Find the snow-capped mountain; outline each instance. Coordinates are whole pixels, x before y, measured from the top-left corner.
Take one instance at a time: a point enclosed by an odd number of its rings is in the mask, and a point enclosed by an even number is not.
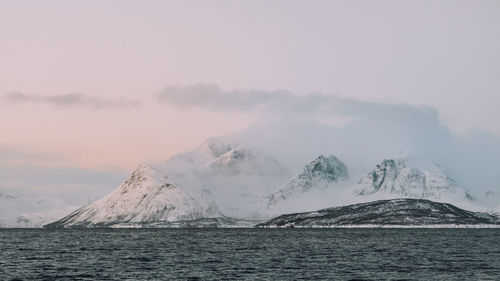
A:
[[[190,224],[185,221],[200,221],[204,219],[224,219],[226,224],[230,217],[239,219],[257,217],[262,197],[268,193],[268,189],[283,181],[288,176],[287,172],[277,161],[234,142],[227,142],[221,138],[211,138],[198,147],[191,151],[179,154],[162,163],[142,164],[132,173],[131,177],[113,192],[91,204],[81,208],[50,226],[79,227],[134,225],[148,225],[171,224],[182,221],[181,225]]]
[[[236,148],[238,144],[231,140],[221,137],[211,137],[206,140],[200,145],[194,149],[186,152],[182,152],[171,157],[162,163],[155,163],[155,166],[160,170],[169,173],[169,176],[182,176],[190,172],[194,169],[196,169],[218,158]]]
[[[157,165],[164,175],[168,175],[171,180],[181,188],[197,192],[204,190],[210,190],[215,202],[225,216],[239,218],[257,218],[262,216],[261,212],[263,203],[262,198],[270,194],[270,192],[290,176],[289,171],[274,159],[236,141],[219,137],[206,140],[203,144],[191,151],[179,154],[169,159],[164,163]]]
[[[218,137],[209,139],[193,150],[176,155],[162,162],[141,165],[132,173],[131,177],[113,192],[94,202],[77,210],[50,226],[80,227],[133,225],[164,226],[187,225],[212,225],[220,223],[234,225],[240,220],[262,220],[278,214],[309,211],[329,207],[383,199],[403,198],[427,199],[456,204],[470,209],[475,198],[446,174],[438,165],[409,158],[398,158],[384,160],[359,180],[362,175],[359,171],[359,167],[349,170],[345,164],[334,156],[320,156],[304,166],[302,170],[293,176],[275,159],[232,139]]]
[[[300,199],[300,197],[304,197],[304,193],[313,193],[316,195],[315,191],[323,191],[334,186],[340,182],[348,180],[349,176],[347,168],[345,164],[334,156],[332,155],[326,157],[321,155],[315,159],[304,167],[301,172],[297,174],[282,184],[278,191],[274,192],[269,198],[267,204],[267,208],[271,210],[277,208],[277,206],[290,199]]]
[[[470,193],[460,186],[444,172],[442,168],[433,163],[428,163],[407,158],[385,159],[380,163],[361,180],[354,191],[361,196],[378,196],[385,197],[427,199],[443,201],[473,201],[476,199]]]
[[[49,197],[38,194],[12,194],[2,191],[0,194],[0,227],[40,227],[45,224],[60,218],[75,208],[75,207],[59,199]]]
[[[350,179],[346,165],[333,156],[326,157],[320,156],[312,162],[304,167],[300,173],[286,181],[279,189],[268,198],[267,209],[268,214],[273,215],[283,213],[302,212],[332,206],[338,206],[383,199],[404,198],[427,199],[456,204],[462,207],[477,210],[487,210],[476,203],[477,198],[450,178],[441,167],[433,163],[413,158],[397,158],[383,160],[378,164],[360,180],[354,178]]]
[[[287,171],[275,160],[273,158],[261,155],[251,150],[240,148],[234,148],[204,165],[202,171],[212,176],[234,176],[241,175],[269,176],[273,176],[285,174]]]
[[[173,183],[162,173],[147,165],[141,164],[124,183],[111,193],[96,201],[75,211],[69,215],[48,226],[79,227],[89,227],[110,226],[124,224],[136,224],[141,225],[184,220],[195,220],[205,218],[224,217],[210,197],[209,193],[195,193],[184,190]]]

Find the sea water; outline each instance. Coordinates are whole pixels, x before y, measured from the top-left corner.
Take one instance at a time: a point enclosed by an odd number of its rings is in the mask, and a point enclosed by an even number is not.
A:
[[[500,280],[500,229],[59,229],[0,229],[0,280],[316,280],[320,279],[329,280]]]

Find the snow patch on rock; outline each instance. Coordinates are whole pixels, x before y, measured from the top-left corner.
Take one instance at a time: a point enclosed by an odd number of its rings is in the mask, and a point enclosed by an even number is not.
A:
[[[380,163],[363,178],[359,182],[355,189],[356,194],[360,196],[367,197],[371,200],[375,198],[381,199],[400,198],[431,199],[446,202],[474,202],[477,198],[460,186],[452,179],[447,175],[441,167],[435,164],[408,158],[385,159]]]

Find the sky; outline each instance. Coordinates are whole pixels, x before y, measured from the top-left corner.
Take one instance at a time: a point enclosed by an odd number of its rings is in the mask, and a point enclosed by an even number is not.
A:
[[[60,190],[67,186],[93,189],[98,195],[113,188],[139,163],[153,159],[163,159],[195,146],[208,137],[245,132],[250,136],[260,134],[268,139],[255,139],[255,143],[264,143],[271,137],[288,141],[294,130],[303,132],[312,150],[302,148],[305,159],[321,149],[328,150],[328,143],[314,140],[328,137],[345,138],[336,145],[359,144],[334,152],[347,154],[366,147],[365,155],[373,152],[372,146],[387,154],[406,150],[457,166],[457,154],[476,165],[473,175],[488,179],[488,185],[500,179],[499,175],[486,167],[497,164],[500,129],[500,78],[500,1],[173,1],[0,1],[0,187],[17,187]],[[35,185],[32,179],[41,172],[46,176]],[[455,168],[457,174],[466,173],[468,165]],[[62,172],[73,176],[59,180]],[[389,141],[391,149],[381,149]],[[375,152],[371,159],[384,156]]]

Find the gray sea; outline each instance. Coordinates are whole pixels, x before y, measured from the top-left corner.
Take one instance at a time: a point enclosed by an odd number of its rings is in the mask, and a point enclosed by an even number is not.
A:
[[[500,280],[500,229],[79,229],[58,230],[50,229],[0,229],[0,280],[316,280],[320,279],[329,280]]]

